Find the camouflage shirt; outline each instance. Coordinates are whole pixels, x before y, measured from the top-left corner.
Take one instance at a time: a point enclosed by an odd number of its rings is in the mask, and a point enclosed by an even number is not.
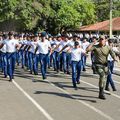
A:
[[[90,50],[90,51],[94,51],[95,61],[96,64],[104,64],[102,65],[107,64],[108,60],[108,55],[110,54],[114,60],[115,58],[115,54],[111,48],[109,47],[111,46],[102,46],[102,47],[98,44],[99,45],[94,45]]]

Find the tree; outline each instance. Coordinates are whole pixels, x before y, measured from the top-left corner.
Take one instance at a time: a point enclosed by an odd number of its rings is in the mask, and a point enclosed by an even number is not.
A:
[[[56,33],[72,28],[70,29],[75,28],[76,28],[80,26],[80,23],[84,25],[85,24],[93,23],[95,20],[95,11],[94,7],[95,8],[94,4],[86,0],[52,0],[48,3],[50,3],[51,9],[49,12],[50,13],[48,17],[47,18],[47,25],[48,29],[56,32]],[[52,14],[53,13],[55,14]]]
[[[7,31],[9,29],[7,28],[15,29],[23,31],[24,30],[33,30],[33,29],[37,30],[39,29],[48,30],[48,32],[55,33],[61,32],[62,30],[66,30],[72,28],[76,28],[80,26],[81,23],[83,25],[93,23],[95,20],[95,7],[93,3],[89,0],[90,1],[86,0],[1,0],[0,3],[0,22],[1,22],[0,26],[2,26],[4,22],[4,28],[6,27]]]
[[[34,27],[35,27],[38,20],[40,16],[39,16],[41,11],[41,7],[39,3],[34,0],[1,0],[0,3],[0,21],[2,25],[4,22],[4,28],[8,29],[9,31],[8,27],[9,28],[12,30],[16,29],[23,30],[27,29],[30,30]]]
[[[96,6],[96,9],[97,13],[96,11],[97,21],[101,21],[108,20],[109,19],[110,5],[110,0],[94,0],[94,2]],[[120,0],[113,0],[113,17],[117,17],[120,16]]]

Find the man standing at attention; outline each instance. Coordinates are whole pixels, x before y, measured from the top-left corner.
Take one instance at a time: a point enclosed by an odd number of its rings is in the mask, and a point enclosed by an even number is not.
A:
[[[108,68],[107,61],[108,63],[107,59],[109,54],[111,55],[114,60],[116,60],[115,54],[114,53],[110,47],[106,45],[106,41],[105,36],[100,36],[99,40],[99,44],[98,45],[94,45],[94,43],[90,44],[87,48],[86,50],[87,52],[92,51],[94,52],[95,60],[95,64],[97,72],[99,75],[99,98],[102,99],[106,99],[104,94],[104,90],[106,81],[106,79],[108,72]]]

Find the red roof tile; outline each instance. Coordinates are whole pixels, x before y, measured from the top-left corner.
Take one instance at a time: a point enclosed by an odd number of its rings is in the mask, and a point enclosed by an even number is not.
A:
[[[80,29],[78,30],[83,31],[109,31],[109,20],[105,20],[107,21],[100,22],[90,25],[80,27]],[[112,22],[113,24],[113,31],[120,31],[120,17],[116,17],[118,18],[113,18]]]

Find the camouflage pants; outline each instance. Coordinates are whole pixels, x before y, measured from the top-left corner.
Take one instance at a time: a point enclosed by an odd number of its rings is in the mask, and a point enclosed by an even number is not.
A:
[[[109,71],[107,66],[100,65],[96,65],[96,69],[99,76],[99,88],[104,88],[105,86],[106,81],[107,79],[108,71]]]

